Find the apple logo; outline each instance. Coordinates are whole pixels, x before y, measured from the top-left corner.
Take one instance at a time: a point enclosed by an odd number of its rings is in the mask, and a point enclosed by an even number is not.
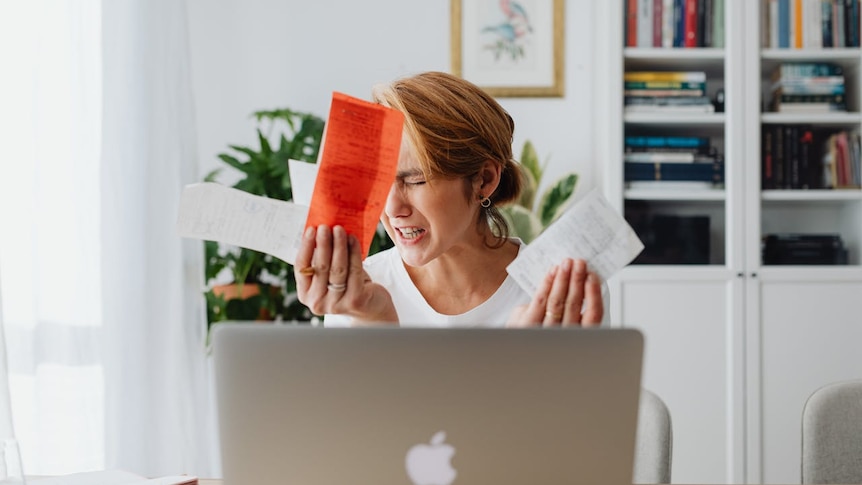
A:
[[[455,452],[454,447],[444,443],[446,436],[445,431],[438,431],[431,439],[429,444],[418,444],[411,447],[406,456],[406,468],[409,476],[414,485],[450,485],[456,477],[456,471],[452,466],[450,461]]]

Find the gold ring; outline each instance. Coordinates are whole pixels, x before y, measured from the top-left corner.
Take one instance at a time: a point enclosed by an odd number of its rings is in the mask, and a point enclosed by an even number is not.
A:
[[[552,320],[556,320],[561,318],[562,316],[562,314],[558,314],[550,312],[551,311],[546,311],[545,314],[545,316],[551,318]]]
[[[305,267],[298,270],[299,273],[307,276],[312,275],[316,272],[314,266],[307,266],[309,267]]]

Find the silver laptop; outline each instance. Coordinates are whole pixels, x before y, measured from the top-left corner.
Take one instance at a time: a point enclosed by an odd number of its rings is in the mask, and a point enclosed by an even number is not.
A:
[[[368,328],[325,329],[301,326],[244,324],[216,325],[213,342],[224,485],[255,484],[349,485],[550,484],[631,485],[643,348],[642,334],[632,329],[462,329]]]

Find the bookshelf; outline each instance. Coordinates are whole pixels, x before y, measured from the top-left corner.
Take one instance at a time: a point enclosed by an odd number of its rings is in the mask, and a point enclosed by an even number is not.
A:
[[[645,212],[676,217],[703,216],[709,217],[709,260],[695,264],[632,264],[611,280],[611,320],[614,326],[641,328],[647,339],[643,385],[666,400],[674,420],[673,482],[682,483],[799,483],[801,409],[811,391],[831,381],[862,376],[862,357],[855,348],[862,339],[862,297],[862,189],[762,189],[762,129],[771,126],[803,126],[825,131],[859,131],[862,125],[862,51],[859,47],[773,48],[766,39],[768,8],[778,0],[724,0],[724,47],[666,48],[625,46],[628,0],[596,4],[596,120],[598,149],[605,195],[620,213]],[[706,189],[627,188],[624,169],[626,138],[630,135],[708,137],[724,160],[724,185]],[[701,71],[706,73],[706,92],[711,98],[720,88],[725,92],[724,113],[626,113],[623,99],[625,73],[633,71]],[[847,112],[777,113],[762,109],[770,97],[771,73],[778,65],[793,62],[830,62],[842,67],[845,77]],[[770,265],[763,262],[761,247],[763,236],[776,233],[839,234],[847,250],[847,264]]]

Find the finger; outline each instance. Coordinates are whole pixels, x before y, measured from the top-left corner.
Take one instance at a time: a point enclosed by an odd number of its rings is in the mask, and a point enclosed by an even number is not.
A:
[[[326,295],[332,259],[332,231],[330,227],[326,225],[319,225],[316,231],[316,246],[313,257],[313,264],[315,271],[309,290],[313,294],[322,296]]]
[[[331,294],[337,293],[341,287],[345,289],[348,277],[348,241],[345,229],[342,226],[338,225],[332,229],[332,240],[333,238],[331,265],[328,280],[328,288]]]
[[[602,298],[602,291],[600,278],[594,273],[590,272],[586,280],[585,291],[585,297],[583,306],[584,310],[581,321],[583,326],[597,326],[601,324],[604,314],[604,306]]]
[[[295,270],[295,277],[297,284],[297,291],[301,294],[307,289],[311,282],[314,272],[312,261],[315,245],[315,227],[308,227],[304,232],[297,253],[294,264]]]
[[[568,290],[568,294],[566,299],[564,320],[563,321],[565,326],[578,325],[582,322],[582,308],[584,297],[584,288],[587,277],[587,273],[586,261],[579,259],[573,262],[573,270],[570,275]]]
[[[361,250],[359,242],[354,234],[347,235],[348,251],[348,259],[347,263],[348,269],[348,276],[346,282],[348,292],[350,292],[351,297],[357,295],[357,291],[361,290],[365,284],[371,282],[370,278],[365,271],[363,267]]]
[[[568,291],[570,276],[572,272],[573,261],[569,258],[565,258],[559,268],[554,278],[548,297],[543,320],[543,326],[559,326],[563,320]]]
[[[541,325],[545,317],[545,313],[549,294],[558,270],[558,266],[553,266],[548,272],[538,287],[530,303],[519,316],[519,321],[514,323],[524,326],[528,326]]]

